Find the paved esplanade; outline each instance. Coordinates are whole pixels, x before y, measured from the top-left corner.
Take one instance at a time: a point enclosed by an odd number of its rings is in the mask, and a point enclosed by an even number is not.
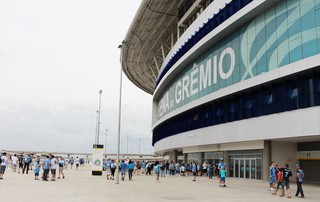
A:
[[[155,183],[155,176],[146,176],[144,175],[134,176],[132,181],[127,180],[123,181],[120,180],[120,184],[116,186],[115,181],[108,181],[105,176],[92,176],[90,172],[91,166],[80,167],[78,172],[74,169],[65,170],[66,179],[59,179],[54,182],[50,181],[38,181],[34,180],[34,174],[32,170],[28,175],[24,174],[13,173],[11,169],[7,169],[4,179],[0,181],[0,201],[8,202],[25,201],[37,201],[55,202],[60,201],[65,202],[83,202],[106,201],[121,202],[128,201],[132,202],[163,201],[199,201],[197,202],[214,201],[227,201],[246,202],[250,201],[254,202],[261,201],[272,202],[283,201],[311,201],[318,202],[320,199],[320,186],[312,185],[304,185],[304,189],[306,198],[302,199],[294,197],[296,186],[293,182],[291,185],[293,198],[289,199],[271,195],[271,193],[268,189],[268,182],[237,179],[227,179],[227,188],[220,188],[216,179],[210,180],[206,177],[198,177],[196,182],[192,181],[193,177],[181,177],[175,176],[171,177],[167,175],[165,178],[160,178],[160,183]]]

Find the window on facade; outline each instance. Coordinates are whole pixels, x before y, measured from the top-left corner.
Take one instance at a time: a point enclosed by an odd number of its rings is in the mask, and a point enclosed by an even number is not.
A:
[[[268,104],[268,105],[273,103],[273,95],[271,93],[267,93],[264,97],[264,104]]]
[[[312,72],[308,72],[303,76],[296,76],[292,75],[288,80],[275,81],[255,88],[248,91],[239,92],[235,95],[230,95],[224,98],[213,100],[209,103],[197,107],[189,111],[180,114],[157,127],[154,131],[153,143],[157,142],[157,141],[169,136],[191,130],[209,126],[255,117],[299,109],[316,106],[320,106],[320,75],[320,67]]]

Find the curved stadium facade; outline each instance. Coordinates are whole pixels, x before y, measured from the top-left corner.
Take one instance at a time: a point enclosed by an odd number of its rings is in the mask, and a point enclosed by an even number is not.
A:
[[[123,71],[134,84],[146,92],[153,95],[153,111],[152,120],[153,144],[156,153],[169,160],[188,162],[192,161],[216,163],[223,156],[228,165],[228,173],[230,177],[267,180],[270,160],[282,165],[287,162],[293,170],[296,163],[300,163],[306,174],[306,181],[320,183],[320,175],[316,170],[320,165],[320,0],[196,0],[164,1],[143,0],[124,40],[121,54]]]

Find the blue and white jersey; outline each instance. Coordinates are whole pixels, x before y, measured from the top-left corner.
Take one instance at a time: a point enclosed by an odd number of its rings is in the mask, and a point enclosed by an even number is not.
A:
[[[220,170],[224,167],[226,167],[226,163],[222,162],[221,161],[218,165],[218,169]]]
[[[297,172],[297,178],[298,182],[303,182],[304,173],[303,170],[299,169]]]
[[[276,170],[274,166],[272,164],[269,169],[270,177],[276,177]]]
[[[44,160],[43,161],[43,168],[46,169],[50,169],[51,160],[47,158]]]

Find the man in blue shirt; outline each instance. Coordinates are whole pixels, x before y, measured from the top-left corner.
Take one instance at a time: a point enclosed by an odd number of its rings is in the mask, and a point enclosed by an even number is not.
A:
[[[269,191],[273,191],[276,189],[274,189],[276,181],[276,170],[274,161],[272,161],[270,166],[269,169]]]
[[[124,161],[123,159],[120,166],[121,168],[121,179],[124,181],[125,176],[127,168],[127,165]]]
[[[48,154],[46,157],[47,158],[43,160],[42,164],[43,170],[44,168],[43,177],[43,181],[48,181],[48,174],[50,169],[51,161],[49,158]]]
[[[299,164],[297,164],[296,167],[297,171],[296,175],[297,191],[295,195],[297,198],[300,192],[301,196],[299,197],[304,198],[304,193],[302,188],[302,184],[304,176],[304,173],[302,169],[301,169]]]
[[[219,171],[224,170],[225,170],[226,173],[227,171],[226,172],[227,168],[225,161],[224,163],[224,158],[222,157],[221,156],[220,161],[218,165],[219,175],[219,184],[221,184],[222,183],[221,178],[221,172]],[[224,186],[227,186],[225,184],[224,182]]]

